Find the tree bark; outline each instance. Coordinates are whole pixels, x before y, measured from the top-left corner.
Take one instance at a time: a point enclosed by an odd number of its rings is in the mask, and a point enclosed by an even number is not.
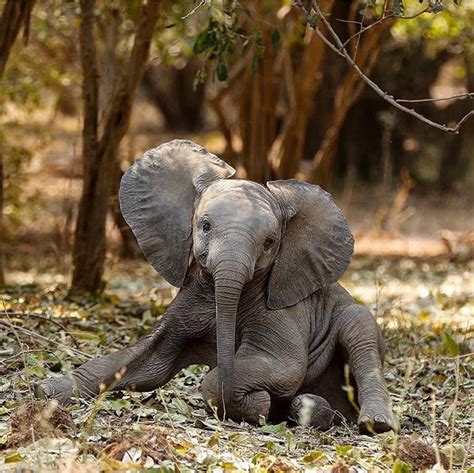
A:
[[[358,74],[353,68],[349,68],[341,85],[338,87],[334,101],[333,111],[326,134],[313,160],[314,171],[313,180],[322,186],[327,188],[330,183],[331,174],[337,143],[340,133],[348,112],[360,96],[364,89],[365,83],[361,81]],[[357,63],[366,74],[369,75],[378,58],[382,44],[382,37],[389,29],[392,22],[388,20],[374,27],[366,32],[364,40],[359,45],[357,53]]]
[[[262,37],[265,48],[265,53],[261,59],[256,72],[247,70],[241,87],[240,114],[239,119],[241,131],[243,163],[246,170],[248,179],[258,182],[265,182],[273,178],[272,168],[267,158],[270,149],[277,133],[277,107],[283,58],[281,49],[271,43],[271,23],[263,22],[262,27]],[[254,5],[254,18],[258,13],[258,5]]]
[[[115,225],[116,225],[120,233],[122,246],[120,252],[121,257],[129,259],[135,258],[143,254],[141,251],[131,229],[125,220],[121,212],[118,199],[118,193],[120,188],[120,184],[123,173],[118,162],[115,163],[114,179],[111,196],[113,200],[111,206],[111,210]]]
[[[83,147],[85,168],[84,185],[79,207],[73,254],[74,267],[71,288],[74,291],[97,293],[104,287],[102,281],[106,249],[106,219],[110,196],[114,180],[114,174],[120,142],[128,130],[132,106],[138,85],[141,81],[148,58],[152,36],[159,14],[159,0],[151,0],[143,4],[141,17],[136,29],[134,44],[130,58],[117,81],[111,100],[111,105],[106,116],[101,138],[94,141],[93,136],[97,136],[97,113],[98,81],[89,77],[90,65],[97,74],[97,59],[92,14],[95,0],[81,0],[82,17],[80,41],[84,80],[84,139],[88,140]],[[88,98],[88,89],[94,89],[93,100]],[[90,56],[91,50],[95,50],[95,61]],[[88,154],[90,145],[92,153]]]
[[[29,26],[29,21],[35,0],[7,0],[7,1],[3,10],[0,22],[0,79],[1,79],[12,48],[23,25],[25,38],[26,39]]]
[[[29,24],[30,19],[35,0],[7,0],[0,21],[0,82],[3,78],[4,72],[11,50],[23,25],[25,41],[26,42],[28,36]],[[5,238],[3,212],[4,202],[4,158],[3,151],[0,149],[0,286],[5,286],[4,255],[4,242]]]
[[[289,86],[293,87],[294,103],[290,105],[290,109],[281,132],[276,139],[271,149],[269,158],[275,167],[278,179],[286,179],[295,177],[304,153],[304,145],[308,120],[314,104],[314,100],[321,81],[321,69],[326,51],[326,46],[310,27],[308,26],[305,39],[306,45],[301,62],[292,82]],[[328,0],[322,3],[324,11],[330,13],[334,4],[334,0]],[[289,66],[291,69],[291,58],[289,58]]]
[[[162,64],[155,66],[148,67],[145,71],[142,83],[142,87],[152,102],[161,112],[165,119],[168,131],[197,131],[202,125],[202,117],[205,95],[204,84],[199,84],[194,90],[193,85],[196,74],[202,65],[195,59],[190,61],[182,68],[178,68],[172,65]]]

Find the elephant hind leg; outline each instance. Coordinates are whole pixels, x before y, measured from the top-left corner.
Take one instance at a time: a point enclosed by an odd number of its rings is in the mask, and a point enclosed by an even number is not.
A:
[[[322,431],[328,430],[331,426],[337,423],[337,413],[331,406],[327,400],[320,396],[313,394],[300,394],[293,399],[290,406],[290,418],[300,425],[310,425]]]
[[[343,421],[352,422],[357,421],[358,408],[355,402],[351,402],[349,386],[353,389],[353,397],[357,398],[357,389],[351,375],[346,381],[345,371],[346,359],[343,347],[337,344],[334,356],[325,370],[315,379],[310,383],[303,386],[286,410],[286,416],[298,423],[309,424],[321,430],[325,430],[334,425],[340,425]]]

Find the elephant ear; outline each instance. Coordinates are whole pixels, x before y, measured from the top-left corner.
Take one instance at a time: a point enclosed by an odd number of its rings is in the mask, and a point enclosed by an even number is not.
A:
[[[230,177],[235,173],[234,169],[202,147],[190,141],[175,140],[148,151],[125,172],[120,185],[119,198],[122,213],[126,221],[131,228],[142,250],[151,264],[170,284],[179,287],[183,285],[187,270],[192,242],[192,222],[195,200],[206,187],[216,180]]]
[[[352,258],[354,241],[346,220],[330,195],[318,186],[309,184],[298,180],[293,179],[268,182],[267,186],[279,203],[283,213],[286,225],[279,253],[275,261],[270,278],[268,296],[268,307],[274,309],[292,306],[316,291],[337,281],[345,272]]]

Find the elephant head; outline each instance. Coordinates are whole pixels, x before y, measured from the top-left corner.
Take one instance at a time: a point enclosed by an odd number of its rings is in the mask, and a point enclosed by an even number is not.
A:
[[[200,146],[189,141],[175,140],[149,151],[127,170],[122,180],[119,197],[122,212],[152,266],[171,284],[178,287],[183,285],[190,262],[194,259],[204,272],[213,277],[215,292],[217,332],[217,359],[222,401],[228,405],[232,404],[236,316],[240,296],[245,284],[253,280],[256,274],[269,274],[266,292],[268,308],[275,310],[294,305],[316,291],[337,281],[349,264],[353,250],[353,239],[344,217],[329,195],[319,187],[295,180],[269,182],[266,187],[256,183],[232,179],[235,170]]]

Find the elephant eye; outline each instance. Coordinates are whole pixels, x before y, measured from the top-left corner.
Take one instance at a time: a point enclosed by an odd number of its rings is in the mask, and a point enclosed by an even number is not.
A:
[[[206,220],[206,221],[203,222],[202,227],[203,231],[206,233],[210,232],[211,226],[210,222]]]
[[[272,247],[275,241],[276,240],[272,237],[269,237],[265,240],[264,245],[264,250],[267,251]]]

